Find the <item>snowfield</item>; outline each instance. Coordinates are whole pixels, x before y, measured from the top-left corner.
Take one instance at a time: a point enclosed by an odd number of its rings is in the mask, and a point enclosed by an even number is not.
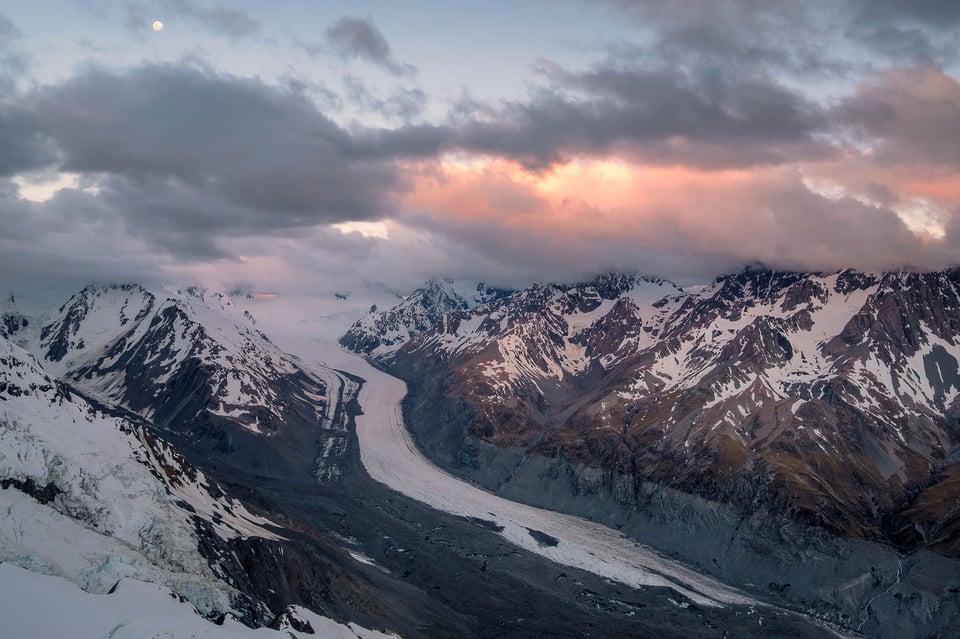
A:
[[[154,639],[158,638],[223,639],[299,639],[309,637],[327,639],[388,639],[395,636],[365,629],[354,624],[344,625],[300,607],[292,607],[291,613],[300,621],[308,623],[313,632],[304,632],[284,623],[279,630],[248,628],[229,616],[224,618],[222,625],[216,625],[199,615],[194,607],[160,586],[129,578],[121,580],[109,594],[93,594],[85,592],[62,578],[38,574],[7,563],[0,563],[0,615],[3,619],[3,636],[16,639],[69,637],[73,639]]]
[[[101,413],[77,395],[72,395],[43,369],[37,358],[0,336],[0,535],[0,636],[15,639],[59,637],[196,638],[320,636],[335,639],[391,637],[353,625],[343,625],[299,607],[291,607],[280,620],[280,630],[247,628],[231,615],[237,590],[221,580],[198,550],[197,517],[204,519],[223,540],[254,536],[278,540],[276,524],[249,512],[240,502],[222,493],[218,486],[166,444],[130,422]],[[221,626],[206,618],[228,612]],[[295,631],[310,626],[314,633]]]

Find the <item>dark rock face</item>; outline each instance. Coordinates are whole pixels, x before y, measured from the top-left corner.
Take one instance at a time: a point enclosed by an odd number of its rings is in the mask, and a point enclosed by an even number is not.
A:
[[[5,490],[12,487],[32,497],[41,504],[47,504],[53,501],[62,492],[55,484],[51,483],[41,486],[36,483],[33,479],[28,477],[24,480],[20,480],[15,478],[4,478],[0,479],[0,488]]]
[[[0,337],[11,338],[23,329],[29,326],[29,319],[23,315],[17,312],[12,312],[8,311],[0,314]]]

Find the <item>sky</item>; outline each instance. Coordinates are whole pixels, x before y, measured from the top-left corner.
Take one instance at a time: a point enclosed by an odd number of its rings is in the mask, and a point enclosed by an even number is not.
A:
[[[288,296],[321,296],[358,289],[407,291],[433,275],[478,280],[502,286],[579,280],[605,271],[625,269],[691,283],[756,263],[791,270],[941,269],[960,262],[960,2],[949,0],[688,0],[336,1],[44,0],[0,5],[0,288],[117,281],[248,289]]]

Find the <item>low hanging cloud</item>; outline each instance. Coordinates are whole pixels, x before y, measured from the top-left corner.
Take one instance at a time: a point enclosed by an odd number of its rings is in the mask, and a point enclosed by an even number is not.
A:
[[[131,232],[123,210],[115,209],[107,203],[79,190],[65,189],[43,204],[17,198],[15,186],[0,179],[0,225],[4,230],[0,237],[0,291],[24,291],[37,288],[34,283],[44,286],[54,284],[59,287],[77,288],[91,282],[122,282],[137,281],[146,284],[160,283],[168,277],[167,268],[178,260]]]
[[[853,266],[865,269],[893,269],[906,265],[918,268],[940,268],[960,257],[955,244],[931,243],[911,232],[894,210],[845,197],[830,198],[812,190],[792,167],[717,172],[675,168],[638,167],[621,164],[565,165],[546,175],[529,173],[516,164],[493,161],[484,165],[421,167],[416,186],[407,197],[405,222],[522,268],[574,277],[582,270],[624,269],[700,278],[756,260],[782,269],[829,270]]]
[[[838,123],[848,126],[861,143],[872,145],[871,153],[877,163],[937,166],[951,167],[955,172],[960,170],[960,83],[937,67],[928,64],[904,68],[889,69],[876,74],[861,84],[854,94],[837,106],[834,117]]]
[[[387,40],[376,26],[369,20],[351,17],[342,17],[325,30],[326,43],[343,59],[359,59],[370,63],[392,74],[399,76],[412,76],[416,74],[416,68],[399,60],[395,57]]]

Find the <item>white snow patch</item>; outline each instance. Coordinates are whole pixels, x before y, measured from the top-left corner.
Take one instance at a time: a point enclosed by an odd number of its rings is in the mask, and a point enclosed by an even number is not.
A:
[[[327,639],[385,639],[396,635],[369,630],[353,624],[344,625],[300,607],[294,609],[296,616],[310,624],[316,634],[306,634],[289,627],[279,631],[266,628],[250,629],[228,615],[222,625],[217,625],[199,615],[194,607],[181,601],[166,588],[130,578],[120,580],[115,591],[109,594],[91,594],[60,578],[38,574],[3,562],[0,566],[0,611],[5,636],[21,638],[34,637],[70,637],[74,639],[158,639],[290,639],[322,638]]]

